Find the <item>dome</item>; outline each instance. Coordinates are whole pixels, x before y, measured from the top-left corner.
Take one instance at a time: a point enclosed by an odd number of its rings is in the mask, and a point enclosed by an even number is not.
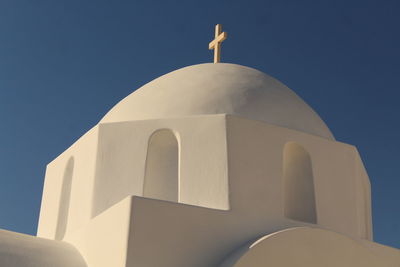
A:
[[[217,63],[219,64],[207,63],[182,68],[162,76],[146,84],[122,100],[108,112],[99,123],[103,123],[178,117],[184,117],[196,115],[219,114],[230,114],[261,121],[278,126],[292,129],[334,140],[334,137],[326,125],[311,107],[307,104],[289,88],[275,79],[255,69],[235,64]]]

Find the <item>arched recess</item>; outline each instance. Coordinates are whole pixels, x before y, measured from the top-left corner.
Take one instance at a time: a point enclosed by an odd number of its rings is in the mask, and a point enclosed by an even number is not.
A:
[[[369,179],[366,177],[360,177],[362,180],[363,200],[363,209],[364,217],[363,215],[364,223],[364,232],[361,236],[361,238],[373,241],[372,225],[371,227],[372,221],[371,223],[372,218],[371,211],[371,190],[370,183],[365,179]]]
[[[66,165],[64,172],[63,180],[62,185],[59,205],[57,225],[55,237],[56,240],[62,240],[64,237],[66,231],[68,220],[69,209],[70,205],[71,191],[73,175],[74,167],[74,161],[73,157],[70,157]]]
[[[161,129],[153,133],[149,139],[146,162],[144,182],[143,196],[151,198],[172,201],[178,202],[179,196],[179,148],[178,141],[175,135],[171,130],[165,129]]]
[[[309,153],[301,146],[293,142],[290,142],[285,145],[283,155],[283,178],[284,200],[284,213],[286,217],[295,220],[297,220],[309,223],[316,223],[317,219],[315,193],[311,159]]]

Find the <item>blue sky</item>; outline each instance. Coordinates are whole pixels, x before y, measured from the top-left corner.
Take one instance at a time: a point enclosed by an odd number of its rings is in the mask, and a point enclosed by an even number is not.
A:
[[[228,36],[222,47],[222,61],[249,66],[270,74],[290,87],[316,110],[331,129],[338,141],[353,144],[358,148],[370,177],[372,186],[374,237],[377,242],[400,248],[400,162],[399,87],[400,68],[399,1],[384,0],[278,1],[235,0],[223,1],[151,1],[147,0],[115,1],[55,1],[1,0],[0,8],[0,228],[32,234],[36,233],[45,166],[100,120],[105,113],[121,99],[142,85],[161,75],[185,66],[213,61],[207,44],[213,37],[215,23],[221,23]]]

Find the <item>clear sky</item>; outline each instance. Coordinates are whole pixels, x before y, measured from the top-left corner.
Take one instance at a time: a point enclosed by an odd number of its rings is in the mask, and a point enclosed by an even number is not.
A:
[[[46,164],[56,157],[99,121],[106,112],[121,99],[142,85],[161,75],[185,66],[213,61],[207,44],[213,37],[215,23],[221,23],[228,36],[222,47],[222,61],[249,66],[270,74],[291,88],[315,109],[330,128],[337,140],[357,146],[369,174],[372,186],[374,238],[377,242],[400,248],[400,119],[399,91],[400,63],[400,0],[343,0],[287,1],[283,0],[175,1],[170,0],[88,1],[0,0],[0,228],[32,234],[36,233],[45,169]]]

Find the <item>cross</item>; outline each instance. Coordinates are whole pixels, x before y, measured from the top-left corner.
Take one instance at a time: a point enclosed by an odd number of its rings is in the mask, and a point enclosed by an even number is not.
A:
[[[227,34],[226,32],[222,32],[221,34],[222,28],[221,24],[217,24],[215,27],[215,39],[209,43],[209,50],[215,49],[214,50],[214,63],[216,63],[220,62],[221,47],[221,43],[227,38]]]

